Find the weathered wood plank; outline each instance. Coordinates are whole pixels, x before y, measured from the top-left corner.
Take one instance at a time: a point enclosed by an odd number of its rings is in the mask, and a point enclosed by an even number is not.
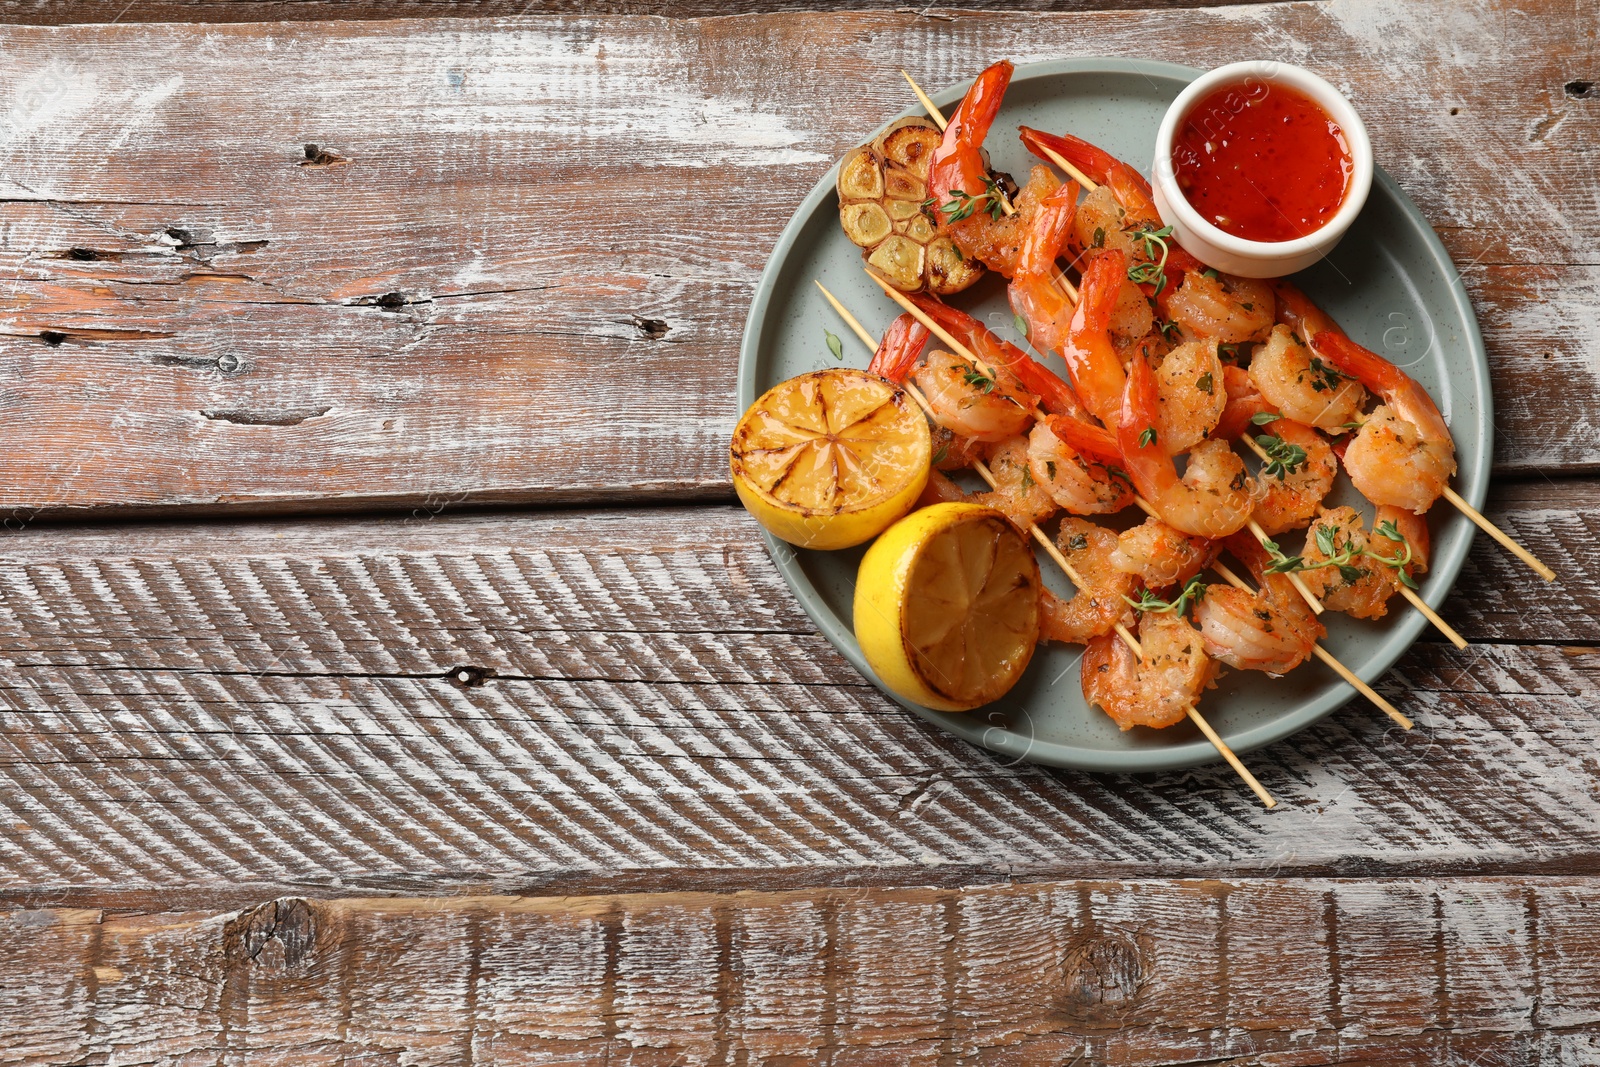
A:
[[[195,911],[129,915],[52,909],[0,912],[0,1018],[9,1064],[122,1063],[248,1062],[268,1052],[304,1063],[602,1062],[632,1064],[1212,1063],[1441,1065],[1491,1061],[1509,1067],[1586,1063],[1600,1009],[1592,912],[1600,903],[1596,879],[1339,881],[1266,880],[1053,882],[980,888],[664,894],[547,898],[273,900],[238,912]]]
[[[1349,89],[1372,126],[1379,154],[1445,236],[1482,308],[1493,355],[1504,471],[1599,465],[1596,242],[1600,213],[1588,189],[1600,99],[1565,87],[1593,74],[1580,32],[1596,20],[1595,0],[1517,11],[1483,0],[1474,4],[1284,5],[1206,10],[1043,15],[991,12],[944,21],[905,13],[776,14],[696,21],[639,17],[213,26],[12,27],[0,32],[10,71],[0,143],[0,272],[10,278],[0,325],[0,381],[10,433],[31,445],[0,455],[0,503],[27,514],[88,508],[299,509],[491,502],[724,497],[736,344],[751,289],[778,231],[804,192],[842,150],[907,102],[899,66],[935,86],[961,78],[1001,54],[1027,60],[1074,54],[1173,54],[1200,66],[1236,58],[1241,48],[1311,61]],[[1430,94],[1393,92],[1428,68]]]
[[[83,892],[248,884],[358,886],[368,891],[563,891],[594,887],[964,882],[1031,875],[1398,871],[1592,872],[1600,862],[1597,586],[1591,574],[1600,485],[1523,485],[1495,501],[1492,514],[1564,573],[1551,587],[1481,544],[1446,612],[1477,644],[1463,654],[1433,641],[1420,644],[1380,686],[1423,724],[1405,736],[1360,703],[1251,759],[1284,806],[1263,813],[1222,768],[1131,778],[1013,767],[894,708],[853,672],[802,615],[737,508],[386,520],[27,529],[0,542],[0,885],[13,899],[81,902]]]
[[[230,23],[270,21],[371,20],[461,18],[495,18],[544,15],[709,17],[747,14],[752,6],[729,0],[666,0],[646,6],[634,0],[0,0],[0,22],[43,25],[160,22]],[[1121,9],[1189,8],[1223,6],[1223,0],[964,0],[959,8],[1064,12]],[[760,5],[762,12],[799,11],[914,10],[898,0],[766,0]],[[918,10],[920,17],[938,20],[953,17],[925,5]],[[1261,3],[1267,0],[1242,0],[1246,3]]]

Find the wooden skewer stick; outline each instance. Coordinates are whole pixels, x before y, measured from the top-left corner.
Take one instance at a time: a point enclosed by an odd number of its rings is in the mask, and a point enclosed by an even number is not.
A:
[[[1290,572],[1288,575],[1290,582],[1316,615],[1321,615],[1325,609],[1319,598],[1312,592],[1298,573]],[[1247,524],[1253,536],[1264,545],[1271,539],[1253,516]]]
[[[1277,802],[1248,769],[1192,703],[1185,713],[1267,808],[1275,807]],[[1029,532],[1080,590],[1086,587],[1082,577],[1037,524],[1030,522]],[[818,281],[814,281],[825,298],[868,349],[875,352],[878,344],[855,317]],[[1116,632],[1134,654],[1142,658],[1142,647],[1136,637],[1123,624],[1117,623]],[[932,420],[933,414],[930,404],[914,384],[907,382],[906,389]],[[977,461],[973,467],[992,489],[997,488],[997,481],[985,463]]]
[[[1407,730],[1413,729],[1414,723],[1319,644],[1313,644],[1312,651],[1314,655],[1392,719]],[[1253,596],[1256,592],[1227,566],[1216,561],[1211,567],[1231,585]]]
[[[1533,569],[1547,581],[1555,581],[1556,573],[1544,564],[1466,501],[1449,486],[1445,486],[1442,495],[1459,510],[1506,549]]]
[[[901,69],[902,75],[908,83],[921,104],[942,132],[947,128],[948,122],[938,107],[927,95],[913,78],[905,70]]]

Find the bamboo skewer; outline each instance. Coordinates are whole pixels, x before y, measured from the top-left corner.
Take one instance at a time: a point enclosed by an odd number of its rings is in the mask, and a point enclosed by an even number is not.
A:
[[[1531,568],[1548,582],[1556,580],[1556,573],[1471,505],[1447,484],[1442,491],[1443,497],[1459,511],[1508,551]],[[1087,191],[1093,192],[1099,185],[1051,148],[1041,146],[1048,157]],[[901,71],[917,97],[942,130],[947,124],[941,113],[907,72]],[[1437,621],[1437,615],[1424,605],[1419,596],[1407,595],[1408,600],[1455,643],[1460,637]],[[1457,647],[1467,647],[1462,641]],[[1412,592],[1402,587],[1408,595]]]
[[[1555,581],[1556,573],[1484,516],[1451,488],[1447,484],[1441,493],[1447,500],[1507,550],[1534,570],[1547,581]]]
[[[1192,704],[1185,711],[1189,718],[1267,808],[1275,807],[1277,802]],[[1038,525],[1030,522],[1029,532],[1063,570],[1069,579],[1080,589],[1087,587],[1081,576]],[[853,315],[819,282],[814,283],[847,325],[870,350],[876,351],[878,343]],[[1135,655],[1142,657],[1142,647],[1136,637],[1119,622],[1115,628],[1118,635]],[[934,413],[926,399],[914,384],[907,383],[906,389],[931,419]],[[979,460],[973,467],[992,489],[997,488],[996,480],[986,464]]]
[[[1314,655],[1398,724],[1408,730],[1413,729],[1414,723],[1319,644],[1314,644],[1311,649]],[[1219,562],[1214,562],[1211,567],[1231,585],[1253,596],[1257,591],[1253,589],[1228,567]]]

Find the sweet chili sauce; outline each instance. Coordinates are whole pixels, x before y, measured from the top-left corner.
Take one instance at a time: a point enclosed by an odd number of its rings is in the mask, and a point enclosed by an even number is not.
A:
[[[1173,163],[1178,185],[1192,206],[1207,220],[1230,234],[1252,241],[1281,242],[1308,235],[1325,225],[1342,205],[1354,164],[1344,131],[1315,101],[1294,89],[1254,80],[1219,89],[1199,100],[1183,119],[1174,138]]]

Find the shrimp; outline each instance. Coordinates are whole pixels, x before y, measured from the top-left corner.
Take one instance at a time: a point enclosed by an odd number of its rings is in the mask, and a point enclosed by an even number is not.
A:
[[[1227,585],[1209,585],[1196,608],[1196,619],[1207,656],[1238,669],[1260,671],[1280,677],[1307,660],[1315,643],[1327,634],[1285,574],[1265,574],[1259,591],[1253,593]]]
[[[936,468],[931,470],[928,482],[916,503],[917,509],[939,503],[966,501],[969,497],[968,493],[941,471]]]
[[[998,369],[994,378],[984,375],[969,363],[947,352],[937,349],[930,352],[913,374],[914,381],[926,397],[936,423],[959,435],[985,442],[999,442],[1023,433],[1032,422],[1031,412],[1036,399],[1008,374]]]
[[[1222,415],[1210,436],[1219,440],[1233,440],[1245,433],[1254,431],[1255,416],[1270,413],[1276,414],[1275,409],[1264,399],[1251,381],[1247,370],[1233,365],[1224,365],[1222,378],[1226,395],[1226,402]]]
[[[982,71],[950,118],[940,145],[934,150],[929,167],[929,191],[938,206],[938,224],[949,233],[963,256],[977,259],[1006,278],[1012,275],[1023,241],[1040,201],[1060,184],[1047,168],[1034,166],[1028,182],[1015,201],[1013,214],[1004,214],[999,196],[1001,179],[991,174],[981,146],[999,110],[1014,67],[1004,60]]]
[[[1223,366],[1219,360],[1215,342],[1189,342],[1173,350],[1164,357],[1155,371],[1158,399],[1157,431],[1160,444],[1170,456],[1185,453],[1212,432],[1223,413],[1227,399],[1223,382]]]
[[[1412,577],[1427,571],[1431,549],[1431,536],[1425,517],[1404,509],[1386,505],[1378,505],[1369,542],[1389,558],[1400,558],[1408,546],[1411,552],[1411,561],[1403,568]],[[1396,541],[1384,534],[1376,532],[1391,524],[1403,539]]]
[[[959,435],[942,426],[935,425],[932,430],[933,468],[944,471],[971,469],[977,461],[985,459],[987,454],[987,446],[984,442]]]
[[[1060,416],[1053,416],[1048,420],[1037,423],[1029,435],[1029,465],[1034,479],[1058,505],[1075,515],[1107,514],[1119,511],[1133,502],[1133,487],[1124,473],[1097,458],[1088,450],[1074,445],[1074,441],[1082,444],[1081,438],[1070,431],[1080,428],[1088,433],[1100,429]]]
[[[1183,720],[1201,692],[1212,683],[1216,667],[1204,651],[1202,636],[1183,618],[1174,613],[1149,613],[1140,616],[1139,633],[1142,654],[1137,658],[1117,634],[1105,634],[1089,641],[1081,663],[1081,683],[1086,702],[1100,706],[1124,732],[1135,726],[1166,727]]]
[[[1255,349],[1249,369],[1250,380],[1268,403],[1294,421],[1331,432],[1340,432],[1356,418],[1365,401],[1365,390],[1356,378],[1344,373],[1299,342],[1289,327],[1280,324],[1273,329],[1267,343]]]
[[[1142,524],[1122,532],[1118,537],[1117,547],[1111,558],[1112,565],[1121,571],[1139,577],[1148,588],[1157,589],[1185,583],[1210,564],[1216,554],[1211,542],[1184,534],[1152,516]]]
[[[1117,434],[1125,465],[1135,485],[1163,521],[1184,533],[1215,540],[1243,527],[1253,511],[1256,488],[1239,457],[1223,441],[1203,441],[1190,452],[1186,471],[1180,480],[1173,461],[1159,441],[1159,402],[1155,378],[1145,359],[1137,356],[1132,362]]]
[[[1059,346],[1078,398],[1087,409],[1109,427],[1115,426],[1120,416],[1126,376],[1110,336],[1110,321],[1125,275],[1125,256],[1119,251],[1105,251],[1093,258],[1083,272],[1078,302]]]
[[[1070,600],[1062,600],[1041,586],[1041,640],[1083,644],[1098,636],[1110,633],[1118,623],[1130,626],[1134,623],[1134,613],[1125,598],[1137,590],[1137,579],[1112,567],[1109,561],[1117,543],[1117,534],[1089,521],[1067,517],[1062,520],[1055,543],[1083,583]]]
[[[1271,284],[1277,299],[1277,318],[1279,322],[1289,326],[1307,345],[1317,333],[1328,331],[1343,335],[1343,330],[1295,286],[1285,281],[1276,281]]]
[[[868,372],[879,375],[898,384],[903,384],[908,373],[919,357],[930,335],[930,331],[909,313],[902,313],[894,321],[884,335],[867,368]]]
[[[1428,511],[1457,470],[1452,436],[1436,405],[1419,383],[1391,363],[1339,333],[1321,331],[1310,342],[1311,348],[1344,374],[1355,377],[1385,401],[1370,413],[1344,454],[1345,467],[1358,491],[1374,504],[1403,508],[1420,515]]]
[[[1022,142],[1037,158],[1053,163],[1051,152],[1059,155],[1109,192],[1119,209],[1115,227],[1102,225],[1103,237],[1100,242],[1081,241],[1079,246],[1086,250],[1096,247],[1119,247],[1120,243],[1113,233],[1113,229],[1130,243],[1122,249],[1133,260],[1150,260],[1148,243],[1137,239],[1137,231],[1158,231],[1164,227],[1154,203],[1151,185],[1138,171],[1090,143],[1069,134],[1057,136],[1023,126],[1019,131]],[[1171,280],[1175,275],[1202,271],[1206,266],[1168,237],[1165,241],[1167,254],[1166,269]],[[1089,209],[1089,218],[1110,221],[1110,216],[1097,205]]]
[[[995,483],[991,491],[973,494],[969,499],[1002,511],[1015,525],[1025,530],[1030,526],[1044,522],[1058,510],[1056,503],[1040,484],[1034,479],[1029,461],[1029,439],[1020,435],[1007,440],[994,451],[988,465]]]
[[[1328,609],[1364,619],[1383,617],[1387,612],[1387,602],[1399,589],[1397,569],[1361,554],[1368,550],[1385,555],[1393,543],[1385,539],[1375,544],[1364,527],[1361,515],[1353,508],[1347,506],[1323,510],[1308,530],[1301,558],[1306,564],[1317,564],[1350,552],[1349,561],[1340,566],[1313,567],[1300,572],[1302,580]]]
[[[1281,419],[1267,425],[1256,441],[1273,457],[1263,468],[1258,480],[1264,492],[1253,513],[1257,523],[1270,535],[1304,527],[1317,512],[1323,500],[1330,491],[1337,473],[1337,462],[1332,447],[1318,432],[1287,419]]]
[[[1008,370],[1031,392],[1037,395],[1046,412],[1083,418],[1086,410],[1067,382],[1016,346],[1004,341],[973,317],[924,294],[912,294],[907,297],[928,317],[976,356],[991,366]]]
[[[1184,338],[1190,340],[1206,339],[1229,344],[1265,341],[1274,324],[1276,302],[1271,286],[1266,282],[1210,272],[1191,272],[1184,275],[1181,283],[1166,300],[1169,318],[1177,323]]]

